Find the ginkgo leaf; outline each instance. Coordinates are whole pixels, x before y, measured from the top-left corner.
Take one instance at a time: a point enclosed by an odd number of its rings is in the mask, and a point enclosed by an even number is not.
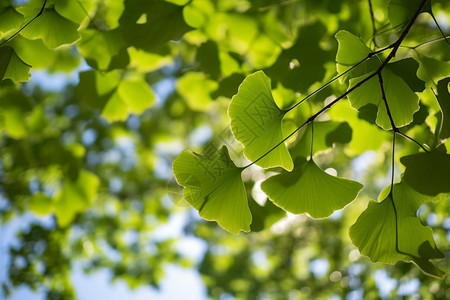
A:
[[[403,180],[417,191],[427,195],[436,195],[440,193],[450,193],[450,155],[436,150],[428,153],[422,153],[401,157],[400,161],[406,167]]]
[[[8,46],[0,47],[0,80],[7,79],[7,78],[11,79],[15,81],[27,81],[30,76],[29,72],[31,67],[19,58],[12,47]]]
[[[377,57],[373,57],[364,61],[368,56],[371,51],[360,38],[345,30],[340,30],[335,36],[338,42],[338,48],[336,56],[337,67],[338,73],[343,73],[356,66],[350,73],[340,78],[340,82],[343,82],[349,78],[361,76],[374,70],[379,67],[381,63]],[[365,62],[360,63],[361,61]]]
[[[64,227],[70,224],[78,213],[84,211],[92,202],[97,192],[100,182],[97,176],[89,172],[82,170],[80,170],[76,179],[75,180],[69,177],[64,178],[62,189],[59,194],[55,196],[54,203],[54,211],[59,225]]]
[[[61,16],[54,9],[46,9],[43,14],[39,16],[36,20],[24,29],[20,34],[29,39],[42,39],[46,46],[53,49],[63,45],[71,44],[78,40],[80,36],[77,30],[79,25]]]
[[[250,160],[255,161],[270,151],[275,146],[282,141],[283,137],[281,124],[286,111],[280,110],[273,99],[271,91],[270,80],[261,70],[248,76],[240,86],[238,92],[231,100],[228,110],[228,114],[231,120],[231,128],[235,138],[244,145],[244,154]],[[258,165],[265,168],[280,166],[289,171],[293,169],[293,162],[286,145],[283,143],[276,148],[257,162]]]
[[[400,29],[407,25],[414,15],[421,4],[422,0],[390,0],[388,7],[388,17],[390,21],[393,28],[401,27]],[[424,7],[421,12],[427,12],[432,14],[431,5],[431,1],[427,1]]]
[[[4,35],[10,34],[15,31],[18,30],[25,20],[24,16],[16,11],[13,6],[9,6],[5,8],[0,7],[0,38],[7,37]]]
[[[419,98],[411,89],[405,81],[387,68],[382,71],[383,84],[386,98],[394,123],[396,127],[402,127],[407,125],[412,122],[414,113],[419,110]],[[382,95],[381,87],[378,76],[374,76],[349,94],[348,98],[352,107],[358,109],[366,105],[371,104],[378,106],[378,110],[376,122],[379,126],[387,130],[392,128],[390,121]],[[370,75],[366,75],[352,79],[350,81],[349,89],[356,85],[356,84]]]
[[[303,213],[307,213],[314,218],[324,218],[330,216],[334,211],[342,208],[355,199],[363,185],[354,181],[330,175],[322,170],[311,160],[300,159],[295,162],[297,163],[292,173],[284,173],[270,177],[261,184],[262,189],[275,204],[292,213],[298,214]]]
[[[241,231],[249,231],[252,220],[252,216],[249,207],[245,189],[241,176],[242,168],[237,168],[229,156],[228,150],[225,146],[220,148],[217,155],[211,158],[193,152],[189,150],[184,151],[173,161],[173,171],[177,181],[180,185],[184,186],[184,196],[187,202],[191,204],[194,208],[198,210],[201,217],[207,220],[217,221],[220,226],[236,235]]]
[[[371,51],[360,38],[345,30],[340,30],[335,36],[338,42],[338,48],[336,58],[336,63],[346,66],[352,66],[356,64],[367,57]]]
[[[439,137],[442,139],[446,139],[450,137],[450,93],[449,91],[450,77],[442,80],[438,82],[437,87],[437,99],[439,103],[441,109],[442,115],[442,120],[440,132]]]
[[[80,25],[85,19],[89,18],[89,13],[92,9],[96,7],[95,1],[87,0],[75,0],[77,1],[69,0],[56,0],[55,3],[55,10],[62,16],[71,21]]]
[[[443,254],[436,248],[431,228],[422,224],[416,213],[420,205],[429,202],[434,202],[439,201],[442,197],[430,197],[416,192],[405,183],[401,182],[400,184],[395,184],[393,188],[393,193],[389,193],[389,187],[380,194],[380,202],[371,201],[366,209],[359,217],[355,224],[350,227],[350,236],[353,242],[359,249],[361,253],[370,257],[372,261],[393,264],[399,260],[415,262],[423,271],[434,276],[442,276],[442,273],[429,262],[430,259],[438,258],[442,258]]]

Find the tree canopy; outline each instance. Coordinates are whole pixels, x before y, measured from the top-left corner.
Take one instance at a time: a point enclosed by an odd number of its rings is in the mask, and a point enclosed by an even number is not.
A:
[[[75,263],[87,272],[108,268],[112,279],[124,281],[132,288],[151,285],[157,288],[169,264],[198,270],[211,298],[228,299],[384,298],[417,294],[426,299],[450,299],[450,36],[450,2],[443,0],[163,0],[1,0],[0,5],[0,213],[2,224],[25,223],[8,249],[7,277],[0,293],[7,296],[22,285],[46,294],[47,299],[76,299],[70,277]],[[206,249],[197,262],[188,256],[181,242],[188,237],[204,241]],[[182,216],[179,235],[160,235],[161,229]],[[379,277],[395,281],[395,286],[384,294]]]

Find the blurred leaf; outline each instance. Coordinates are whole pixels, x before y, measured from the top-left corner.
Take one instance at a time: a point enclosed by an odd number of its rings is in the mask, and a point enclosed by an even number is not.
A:
[[[320,122],[316,121],[314,124],[314,141],[313,154],[320,153],[331,148],[334,143],[347,143],[351,141],[352,134],[352,130],[346,122],[326,121]],[[295,157],[303,156],[304,157],[309,157],[311,150],[311,124],[301,139],[297,144],[293,147],[292,152]]]
[[[206,78],[205,74],[200,72],[190,72],[185,74],[177,80],[176,88],[178,92],[186,101],[188,105],[192,110],[205,111],[209,109],[209,106],[212,101],[211,92],[217,89],[218,85],[216,81]]]
[[[46,195],[40,192],[38,192],[31,197],[30,204],[30,210],[34,212],[36,214],[40,216],[44,216],[52,212],[53,210],[53,206],[52,199]]]
[[[241,173],[242,169],[235,166],[228,153],[228,149],[225,147],[220,148],[218,153],[215,157],[209,158],[187,150],[183,151],[174,161],[173,166],[173,170],[178,183],[184,187],[184,194],[185,198],[192,206],[198,210],[201,217],[207,220],[217,221],[220,226],[236,235],[241,231],[249,231],[252,220],[244,185],[241,178]]]
[[[251,232],[257,232],[262,231],[271,227],[275,223],[286,216],[286,212],[282,209],[275,205],[270,201],[266,201],[263,206],[259,204],[253,200],[249,200],[249,204],[252,217],[252,222],[250,228]]]
[[[20,26],[24,23],[25,19],[24,16],[16,11],[13,6],[8,6],[4,8],[0,7],[0,39],[6,38],[10,37],[6,35],[10,35],[13,34],[16,30],[20,29]]]
[[[89,65],[90,65],[96,69],[103,70],[109,70],[113,68],[124,68],[129,62],[128,53],[126,52],[125,41],[118,30],[106,31],[101,31],[92,29],[88,29],[81,32],[82,39],[77,45],[80,52],[85,58]],[[121,59],[122,63],[112,65],[112,62],[116,59]],[[119,56],[124,56],[124,58],[120,58]]]
[[[59,226],[64,227],[69,226],[77,214],[87,209],[92,203],[93,199],[97,194],[98,187],[100,182],[97,176],[89,172],[82,170],[80,170],[76,179],[74,180],[69,177],[65,177],[63,183],[61,192],[54,198],[54,207],[55,213]]]
[[[346,179],[330,175],[322,170],[311,160],[307,161],[301,158],[296,161],[296,165],[294,169],[291,173],[284,173],[270,177],[261,184],[261,188],[275,204],[294,214],[307,213],[314,218],[324,218],[330,216],[334,211],[342,208],[355,199],[359,192],[364,187],[360,183]]]
[[[249,160],[255,161],[264,155],[275,146],[282,141],[283,137],[281,126],[282,120],[286,112],[279,109],[272,96],[271,88],[269,79],[261,70],[248,76],[240,86],[237,94],[233,97],[228,109],[228,114],[231,120],[231,127],[235,138],[244,145],[244,153]],[[290,171],[293,167],[293,162],[286,145],[283,143],[256,163],[264,168],[280,166]]]
[[[416,215],[419,206],[425,203],[440,201],[440,197],[434,198],[417,193],[406,184],[402,182],[393,186],[393,194],[389,193],[386,198],[386,190],[380,194],[380,202],[370,202],[367,208],[360,216],[356,222],[350,229],[350,236],[353,242],[359,249],[361,253],[370,257],[372,261],[377,262],[378,261],[393,264],[400,260],[415,262],[423,271],[437,277],[441,277],[443,273],[431,264],[428,260],[436,258],[443,258],[444,256],[436,247],[432,233],[431,228],[423,225]]]
[[[125,10],[119,21],[122,32],[124,37],[130,44],[148,51],[156,51],[166,43],[171,40],[178,40],[188,31],[193,29],[186,24],[183,18],[183,7],[172,4],[167,2],[155,0],[125,0]],[[145,22],[141,23],[137,21],[145,14]]]

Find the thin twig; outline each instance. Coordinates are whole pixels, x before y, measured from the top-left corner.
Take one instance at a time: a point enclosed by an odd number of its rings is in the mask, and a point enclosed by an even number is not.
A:
[[[426,152],[430,152],[430,150],[429,150],[416,140],[409,136],[403,133],[402,133],[399,129],[396,133],[405,138],[413,142],[419,146],[420,148]]]
[[[374,14],[373,9],[372,2],[373,1],[369,0],[368,1],[370,12],[371,19],[373,31],[373,37],[372,41],[373,41],[375,47],[378,47],[376,41],[377,30],[376,28]]]

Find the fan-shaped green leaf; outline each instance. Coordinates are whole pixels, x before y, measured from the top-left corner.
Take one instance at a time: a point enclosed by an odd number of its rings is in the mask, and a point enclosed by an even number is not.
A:
[[[178,183],[184,187],[184,196],[187,202],[199,211],[200,216],[207,220],[212,220],[217,221],[220,226],[233,233],[238,234],[241,230],[245,231],[249,231],[252,218],[248,204],[245,188],[241,176],[242,169],[235,166],[228,153],[228,149],[225,147],[220,148],[218,154],[214,157],[210,158],[193,152],[189,150],[185,150],[174,160],[173,167],[174,174]]]
[[[8,46],[3,46],[5,47],[0,47],[0,80],[7,79],[7,78],[11,79],[15,81],[27,81],[30,76],[29,72],[31,67],[19,58],[12,47]]]
[[[307,161],[303,159],[298,159],[293,173],[283,173],[269,178],[261,184],[261,188],[275,204],[292,213],[298,214],[303,213],[307,213],[314,218],[322,218],[330,216],[334,211],[342,208],[356,198],[363,185],[357,182],[342,178],[330,175],[322,170],[311,160]]]
[[[6,35],[10,34],[19,29],[22,24],[23,24],[25,20],[24,16],[17,12],[12,6],[9,6],[4,8],[0,8],[0,39],[4,37],[4,38],[8,38],[7,37]]]
[[[362,60],[366,58],[371,51],[370,50],[361,39],[347,31],[341,29],[335,36],[338,42],[338,48],[336,58],[336,63],[346,66],[352,66],[356,64]]]
[[[25,28],[21,33],[25,37],[29,39],[42,39],[45,45],[50,48],[56,48],[62,45],[72,44],[80,38],[80,36],[77,30],[79,25],[61,16],[54,9],[46,9],[42,15],[38,17],[35,21]]]
[[[380,202],[370,202],[367,208],[350,228],[350,236],[353,242],[359,249],[361,253],[370,257],[372,261],[378,261],[393,264],[400,260],[415,262],[423,271],[435,276],[440,276],[443,274],[429,262],[429,259],[438,258],[442,258],[443,254],[437,249],[434,241],[431,228],[423,225],[416,215],[417,210],[423,203],[439,201],[440,197],[431,197],[420,194],[416,192],[405,183],[394,184],[393,193],[385,194],[389,187],[380,194],[380,198],[386,197]]]
[[[396,127],[402,127],[412,122],[414,113],[419,110],[419,98],[402,78],[396,75],[390,70],[385,68],[382,72],[382,74],[386,99]],[[348,98],[353,108],[358,109],[368,104],[373,104],[378,106],[378,112],[376,122],[379,126],[387,130],[391,129],[391,125],[382,96],[380,83],[378,77],[374,76],[348,95]],[[369,76],[369,74],[356,78],[350,80],[349,90],[359,82]]]
[[[262,71],[258,71],[248,76],[240,86],[237,94],[233,97],[228,109],[228,114],[231,120],[231,125],[232,131],[236,139],[244,145],[244,153],[248,159],[254,161],[260,158],[280,142],[283,138],[281,123],[286,112],[279,109],[272,96],[271,90],[270,81]],[[280,166],[290,171],[293,167],[292,159],[284,142],[256,163],[264,168]]]
[[[450,155],[439,151],[434,151],[429,153],[422,153],[405,156],[400,159],[401,163],[406,167],[403,180],[418,192],[428,195],[436,195],[440,193],[450,193]]]

